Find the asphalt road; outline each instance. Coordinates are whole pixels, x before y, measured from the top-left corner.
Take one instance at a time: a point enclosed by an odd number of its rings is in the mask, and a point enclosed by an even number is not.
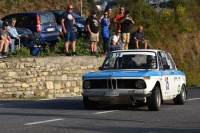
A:
[[[101,132],[110,133],[172,133],[170,132],[179,133],[200,133],[200,88],[188,88],[188,99],[185,105],[174,105],[172,101],[168,101],[162,104],[160,111],[148,111],[148,108],[145,106],[110,106],[101,106],[96,110],[85,110],[82,103],[82,97],[71,97],[55,99],[39,100],[0,100],[0,132],[3,133],[103,133]]]

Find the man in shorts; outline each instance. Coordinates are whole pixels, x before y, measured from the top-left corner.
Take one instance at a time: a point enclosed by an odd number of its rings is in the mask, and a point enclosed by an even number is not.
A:
[[[75,20],[72,15],[71,12],[72,14],[73,7],[74,6],[70,5],[68,6],[66,11],[62,13],[61,18],[61,22],[62,28],[64,35],[65,41],[64,45],[65,45],[66,56],[71,56],[71,55],[68,50],[68,45],[69,41],[71,41],[72,51],[72,56],[76,56],[79,55],[75,52],[76,36],[74,32],[73,27],[73,26],[75,22]]]
[[[9,56],[8,55],[7,51],[9,44],[12,44],[12,41],[8,34],[7,30],[8,28],[8,24],[9,26],[8,22],[4,21],[1,28],[0,29],[0,58],[5,57]],[[4,50],[3,54],[2,51],[2,50]]]
[[[92,14],[86,19],[86,23],[87,29],[89,33],[90,37],[90,44],[91,50],[91,54],[94,55],[96,54],[97,44],[97,43],[99,40],[99,25],[96,14],[98,13],[94,10],[90,13]]]

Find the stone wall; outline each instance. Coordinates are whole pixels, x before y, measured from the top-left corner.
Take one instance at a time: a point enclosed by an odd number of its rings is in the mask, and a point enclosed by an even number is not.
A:
[[[57,57],[27,58],[10,58],[0,59],[0,98],[18,98],[16,97],[25,98],[45,98],[62,97],[76,95],[80,95],[82,90],[82,75],[87,72],[92,71],[96,71],[103,61],[105,57],[99,57],[99,58],[91,56],[68,57],[62,56]]]

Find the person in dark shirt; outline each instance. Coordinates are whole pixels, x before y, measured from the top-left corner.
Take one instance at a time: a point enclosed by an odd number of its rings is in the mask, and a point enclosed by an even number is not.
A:
[[[144,44],[145,46],[145,50],[147,48],[148,42],[148,41],[144,39],[143,27],[141,26],[139,26],[137,30],[132,34],[131,40],[133,40],[136,46],[136,49],[139,49],[139,44]]]
[[[91,13],[91,15],[86,19],[86,23],[87,29],[90,35],[90,40],[91,54],[94,55],[96,54],[97,44],[97,43],[99,40],[99,25],[96,15],[97,13],[94,9]]]
[[[120,20],[121,26],[122,39],[123,45],[122,49],[124,50],[128,50],[128,46],[130,38],[130,25],[133,24],[134,24],[134,22],[130,16],[129,18],[129,12],[127,9],[125,12],[124,18],[123,16]]]
[[[71,41],[72,51],[72,56],[76,56],[78,55],[75,51],[76,38],[73,28],[74,22],[75,24],[75,19],[73,17],[71,13],[72,13],[73,7],[74,6],[70,5],[67,8],[67,10],[61,14],[61,22],[62,28],[64,35],[65,41],[64,45],[65,45],[66,56],[71,56],[71,55],[68,50],[68,45],[69,41]]]

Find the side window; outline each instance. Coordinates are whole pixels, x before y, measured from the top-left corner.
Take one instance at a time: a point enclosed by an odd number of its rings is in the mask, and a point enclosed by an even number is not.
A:
[[[36,17],[34,16],[29,16],[30,21],[29,24],[32,25],[36,25]]]
[[[158,58],[159,69],[163,69],[162,59],[160,55],[157,56]]]
[[[22,16],[22,21],[24,26],[27,25],[29,25],[29,16]]]
[[[16,18],[17,22],[16,20],[16,27],[18,26],[20,26],[18,27],[23,26],[22,15],[17,15]]]
[[[1,20],[9,22],[10,25],[11,19],[12,18],[14,18],[14,16],[7,16],[9,17],[5,17],[5,18]]]
[[[173,60],[169,54],[170,53],[166,53],[167,59],[168,63],[169,61],[170,69],[175,69],[176,68],[175,64]]]
[[[60,24],[60,20],[61,20],[60,16],[56,14],[54,14],[56,21],[57,24]]]
[[[162,66],[163,68],[163,65],[169,65],[167,61],[167,58],[164,52],[159,52],[158,54],[160,55]]]

